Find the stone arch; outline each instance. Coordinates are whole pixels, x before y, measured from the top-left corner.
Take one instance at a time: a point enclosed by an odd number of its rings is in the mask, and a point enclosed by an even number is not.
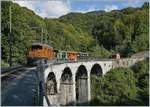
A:
[[[102,67],[98,64],[97,63],[93,65],[91,69],[90,75],[94,75],[101,76],[103,75]]]
[[[98,85],[99,83],[97,84],[97,79],[99,79],[100,77],[102,77],[103,73],[101,66],[99,64],[96,63],[96,64],[93,65],[91,69],[91,72],[90,72],[90,86],[91,86],[91,89],[90,90],[91,90],[91,93],[90,94],[91,94],[91,99],[93,99],[93,96],[92,95],[94,95],[94,93],[93,93],[93,89],[95,89],[96,86],[95,85]],[[99,77],[97,78],[97,77]],[[96,83],[96,84],[95,84]]]
[[[70,68],[68,67],[66,67],[63,71],[62,75],[61,76],[61,82],[66,82],[64,83],[72,82],[72,73]]]
[[[53,95],[57,94],[57,84],[55,74],[52,72],[51,71],[48,75],[46,82],[46,95]]]
[[[58,95],[57,84],[56,77],[54,72],[50,72],[47,77],[45,85],[45,92],[49,101],[51,105],[56,105],[58,102],[57,98],[58,100]]]
[[[71,105],[73,101],[73,81],[71,69],[68,67],[66,67],[63,71],[62,76],[61,74],[60,85],[60,104],[63,105]]]
[[[86,67],[84,65],[80,65],[78,68],[77,72],[76,73],[76,100],[79,105],[86,103],[87,103],[88,99],[88,73]]]

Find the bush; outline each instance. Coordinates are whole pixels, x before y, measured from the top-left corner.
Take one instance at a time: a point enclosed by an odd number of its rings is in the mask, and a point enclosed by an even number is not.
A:
[[[132,70],[128,69],[121,68],[117,68],[112,70],[102,78],[97,77],[93,76],[91,78],[92,95],[92,99],[95,99],[91,101],[91,105],[134,105],[134,103],[133,101],[136,97],[137,92],[137,88],[135,84],[136,83],[136,79],[135,78]],[[98,104],[96,103],[94,102],[98,102]]]
[[[9,67],[9,64],[5,62],[2,60],[1,61],[1,67]]]
[[[136,65],[132,67],[132,69],[134,72],[135,78],[137,79],[136,82],[137,80],[136,84],[138,89],[138,94],[137,101],[138,105],[148,105],[149,103],[149,64],[148,60],[143,60],[145,61],[141,61],[136,64],[134,64]]]

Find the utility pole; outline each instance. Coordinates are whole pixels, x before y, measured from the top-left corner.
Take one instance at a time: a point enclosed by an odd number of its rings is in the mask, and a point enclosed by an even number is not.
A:
[[[46,32],[45,35],[44,43],[47,44],[48,44],[48,33],[45,31]]]
[[[46,43],[51,45],[51,40],[50,42],[51,38],[51,33],[47,33]]]
[[[43,27],[41,27],[41,45],[43,42]]]
[[[12,34],[12,32],[11,25],[12,27],[11,22],[11,5],[9,8],[9,19],[10,23],[8,24],[10,24],[9,35],[9,62],[10,68],[12,65],[12,36],[11,38]]]

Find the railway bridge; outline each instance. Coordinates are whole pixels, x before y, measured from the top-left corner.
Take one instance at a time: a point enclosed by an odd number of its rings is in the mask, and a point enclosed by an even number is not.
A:
[[[1,87],[2,93],[2,106],[37,106],[42,105],[46,106],[53,105],[86,105],[91,99],[91,92],[92,94],[91,85],[91,77],[94,75],[99,77],[103,77],[104,76],[112,69],[119,67],[129,67],[133,65],[137,62],[146,58],[149,58],[149,52],[141,52],[141,53],[131,56],[131,58],[120,59],[118,60],[113,59],[87,60],[77,61],[73,62],[63,61],[52,61],[48,63],[43,63],[42,59],[39,65],[35,67],[31,67],[23,65],[22,66],[18,66],[6,69],[1,69],[2,71],[1,79],[2,89]]]
[[[87,61],[78,61],[74,62],[58,63],[53,63],[46,65],[43,67],[40,66],[38,67],[37,68],[39,72],[40,80],[42,84],[43,90],[43,100],[42,100],[44,105],[67,105],[84,104],[84,105],[91,100],[91,81],[90,79],[92,75],[102,77],[108,72],[112,69],[119,67],[129,67],[133,65],[137,62],[144,59],[145,58],[126,58],[124,59],[117,60],[113,59],[106,59]]]

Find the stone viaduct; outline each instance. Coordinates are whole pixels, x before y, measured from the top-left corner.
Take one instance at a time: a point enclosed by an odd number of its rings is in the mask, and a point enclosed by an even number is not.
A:
[[[85,61],[65,63],[55,64],[54,63],[52,64],[47,65],[45,69],[41,70],[41,67],[38,68],[38,72],[39,71],[43,72],[43,78],[40,80],[43,82],[44,86],[44,92],[43,103],[44,105],[48,105],[47,102],[49,102],[49,105],[66,105],[85,104],[83,103],[87,104],[87,102],[91,100],[91,86],[90,88],[91,82],[90,77],[93,75],[99,76],[103,76],[112,69],[114,68],[121,67],[129,67],[133,65],[140,60],[142,60],[145,58],[137,58],[139,59],[133,58],[127,58],[125,59],[116,60],[114,59],[106,59],[94,61]]]

